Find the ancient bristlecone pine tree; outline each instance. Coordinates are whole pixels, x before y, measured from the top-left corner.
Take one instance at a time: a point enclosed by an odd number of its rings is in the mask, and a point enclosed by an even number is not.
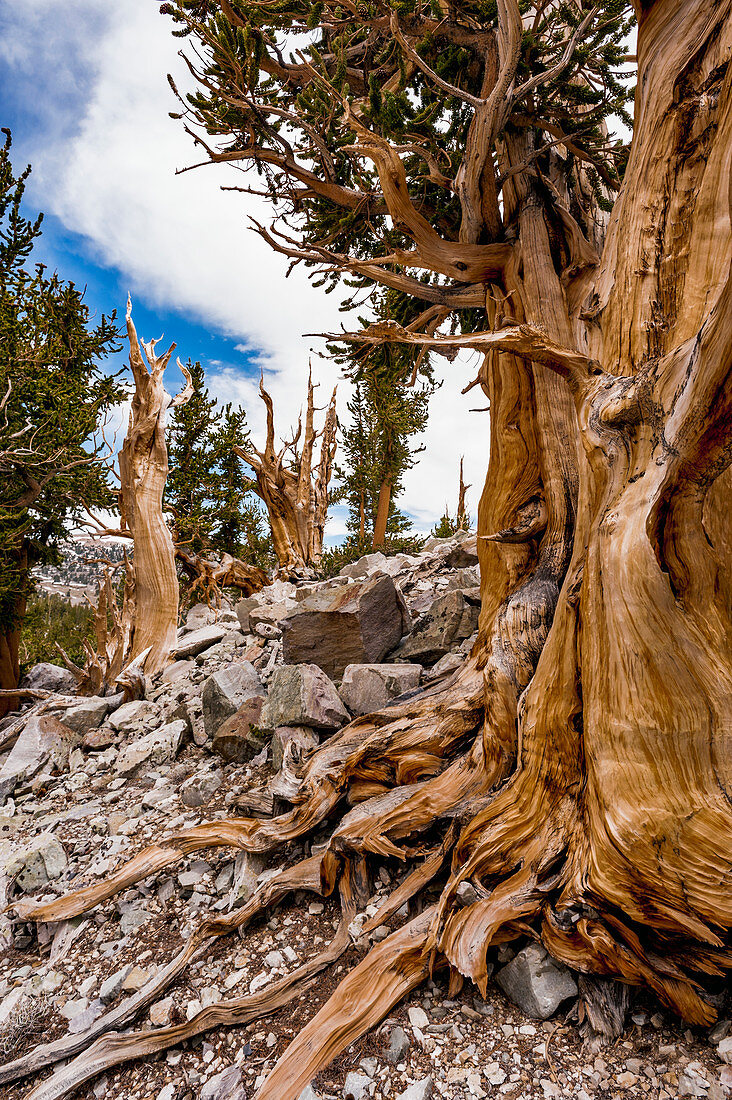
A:
[[[273,400],[260,379],[260,396],[266,407],[266,442],[263,450],[236,447],[235,451],[253,470],[256,482],[254,489],[266,506],[272,535],[272,541],[278,564],[278,575],[284,578],[304,577],[319,564],[322,555],[324,531],[327,515],[329,486],[336,447],[337,416],[335,388],[327,408],[322,429],[317,432],[315,424],[314,386],[311,373],[308,379],[308,390],[304,429],[301,417],[294,438],[277,449],[275,441]],[[320,454],[316,461],[315,444],[320,438]]]
[[[135,388],[131,404],[128,428],[119,456],[120,486],[119,490],[120,534],[131,536],[133,543],[133,591],[128,599],[132,625],[126,663],[137,661],[148,675],[161,670],[169,659],[177,627],[179,593],[173,540],[163,512],[163,494],[168,468],[165,423],[167,410],[188,400],[192,391],[188,371],[178,358],[178,365],[186,380],[186,387],[173,400],[165,390],[163,376],[176,344],[161,356],[155,354],[156,340],[140,344],[131,316],[131,303],[128,298],[126,319],[130,353],[130,364]]]
[[[147,1033],[67,1040],[62,1051],[45,1047],[0,1072],[3,1081],[83,1051],[33,1097],[54,1098],[125,1057],[146,1055],[222,1022],[243,1023],[294,998],[349,946],[348,923],[370,894],[370,877],[379,859],[408,860],[408,874],[364,930],[389,922],[392,932],[349,972],[271,1070],[256,1100],[294,1100],[318,1071],[432,972],[447,969],[454,989],[466,978],[485,990],[491,946],[530,934],[582,975],[586,1024],[609,1030],[607,978],[645,987],[686,1020],[701,1025],[716,1015],[704,981],[730,968],[732,917],[732,510],[728,507],[732,456],[732,241],[730,194],[732,151],[732,0],[639,0],[634,131],[629,156],[606,138],[605,119],[622,105],[615,72],[624,62],[623,2],[519,3],[392,6],[379,0],[359,5],[190,0],[173,7],[197,43],[190,62],[200,94],[182,105],[197,136],[215,160],[255,164],[288,224],[263,233],[275,248],[332,276],[387,285],[424,302],[424,314],[406,330],[386,322],[356,339],[403,340],[448,351],[467,346],[483,353],[480,381],[491,403],[488,473],[478,512],[482,599],[479,638],[466,665],[441,687],[346,727],[308,760],[293,810],[269,821],[246,818],[188,829],[143,852],[105,881],[48,904],[15,903],[16,912],[41,921],[69,918],[201,847],[226,844],[266,853],[342,814],[326,849],[270,878],[241,910],[206,922],[154,985],[151,998],[217,936],[246,922],[294,889],[340,893],[344,921],[326,951],[259,993],[208,1007],[188,1023]],[[289,61],[280,46],[288,30],[318,46]],[[132,1008],[95,1027],[98,1034],[129,1019]],[[418,900],[430,881],[440,888],[435,905]],[[397,915],[412,897],[415,915],[400,927]],[[437,307],[447,323],[431,329]]]

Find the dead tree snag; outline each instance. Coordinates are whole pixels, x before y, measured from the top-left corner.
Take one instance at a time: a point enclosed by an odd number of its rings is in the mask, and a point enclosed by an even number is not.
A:
[[[235,448],[236,453],[252,468],[256,481],[255,490],[267,507],[279,575],[286,578],[307,576],[320,562],[327,511],[329,486],[336,447],[337,418],[336,413],[336,389],[332,394],[322,429],[317,432],[315,424],[314,386],[311,373],[308,380],[308,391],[304,430],[301,417],[294,438],[276,450],[273,401],[260,380],[260,396],[266,407],[267,421],[266,443],[263,450]],[[320,457],[315,459],[315,444],[320,437]],[[297,448],[302,435],[302,447]]]
[[[146,652],[142,666],[148,674],[162,669],[169,657],[177,626],[179,592],[172,536],[163,514],[163,493],[168,468],[165,435],[165,418],[168,408],[187,401],[191,393],[190,378],[179,359],[177,364],[186,378],[186,388],[173,400],[164,388],[163,375],[175,348],[175,343],[161,357],[155,354],[156,341],[140,344],[131,316],[131,302],[128,298],[126,321],[130,352],[130,363],[135,389],[132,399],[128,429],[119,457],[120,485],[119,493],[120,533],[133,539],[134,625],[130,639],[128,661],[139,659]]]

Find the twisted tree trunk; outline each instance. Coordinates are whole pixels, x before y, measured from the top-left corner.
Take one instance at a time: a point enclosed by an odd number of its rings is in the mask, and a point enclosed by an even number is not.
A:
[[[264,450],[235,448],[236,453],[253,469],[256,482],[255,490],[267,508],[279,575],[285,578],[302,577],[319,564],[322,555],[324,531],[327,516],[329,484],[336,447],[336,392],[334,388],[321,432],[315,430],[314,384],[309,374],[304,436],[300,419],[295,437],[276,451],[273,402],[260,380],[260,396],[267,409],[267,432]],[[319,460],[314,464],[315,442],[321,437]],[[301,434],[303,438],[302,449],[297,450]]]
[[[405,207],[403,221],[436,269],[483,283],[489,330],[441,338],[382,323],[364,338],[483,351],[480,380],[492,406],[489,470],[478,513],[482,600],[479,639],[467,664],[450,682],[390,710],[352,722],[309,759],[293,811],[269,822],[247,818],[190,829],[143,853],[102,883],[45,905],[14,904],[18,913],[39,920],[70,918],[137,880],[206,845],[230,844],[263,853],[312,830],[348,798],[352,806],[335,828],[326,850],[269,880],[242,911],[209,922],[166,973],[176,975],[192,953],[296,888],[329,893],[339,884],[347,922],[372,858],[412,858],[414,866],[363,931],[387,922],[430,881],[443,874],[440,900],[373,948],[290,1045],[257,1094],[257,1100],[294,1100],[316,1073],[437,967],[448,968],[453,989],[466,977],[486,989],[488,949],[533,931],[555,957],[586,974],[650,987],[661,1001],[693,1024],[709,1023],[716,1015],[703,980],[732,966],[732,660],[730,468],[732,457],[732,246],[730,179],[732,157],[732,0],[649,0],[638,7],[638,78],[634,138],[623,186],[608,223],[589,196],[579,168],[568,170],[558,149],[549,175],[519,170],[533,155],[531,130],[509,134],[501,145],[504,221],[518,228],[519,247],[506,244],[503,259],[476,244],[493,210],[482,155],[507,89],[498,78],[474,112],[460,192],[468,204],[459,243],[443,240]],[[56,1097],[103,1068],[190,1037],[220,1022],[242,1022],[296,994],[344,948],[340,931],[327,950],[261,1002],[250,996],[211,1006],[187,1024],[148,1034],[103,1040],[59,1073],[52,1090],[31,1095]],[[369,148],[392,213],[408,194],[390,153],[371,135]],[[499,54],[504,64],[523,32],[518,6],[499,3]],[[458,887],[471,881],[478,900],[459,906]],[[0,1081],[32,1069],[25,1065],[0,1071]],[[69,1055],[68,1046],[42,1056],[48,1062]]]
[[[121,531],[132,536],[134,548],[134,623],[128,660],[133,662],[145,653],[144,668],[147,673],[153,673],[163,668],[169,657],[176,633],[179,595],[173,540],[163,514],[163,493],[168,470],[167,447],[165,437],[165,418],[167,409],[188,400],[192,391],[190,375],[178,359],[178,365],[186,379],[186,388],[172,401],[164,386],[163,375],[176,344],[160,357],[155,354],[156,340],[140,346],[131,315],[131,303],[128,298],[127,327],[130,350],[130,365],[135,386],[128,429],[119,457],[120,483],[119,499]]]

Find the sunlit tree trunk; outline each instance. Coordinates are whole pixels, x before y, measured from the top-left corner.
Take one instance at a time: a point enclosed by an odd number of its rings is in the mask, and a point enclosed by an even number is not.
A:
[[[309,376],[304,431],[301,419],[295,437],[277,450],[275,443],[274,409],[271,396],[260,381],[260,394],[267,411],[267,430],[264,450],[235,448],[235,452],[253,469],[256,483],[254,489],[266,506],[280,576],[286,578],[303,577],[319,564],[322,554],[337,429],[335,388],[327,408],[323,428],[317,432],[315,425],[314,384]],[[315,463],[315,443],[320,437],[320,455]],[[297,449],[302,434],[302,448]]]
[[[380,487],[377,506],[377,511],[375,519],[372,545],[374,549],[383,546],[386,536],[391,498],[392,486],[388,480],[384,480]]]
[[[410,231],[423,267],[483,288],[487,323],[482,330],[441,337],[383,322],[355,338],[481,351],[480,384],[491,401],[489,468],[478,511],[482,606],[477,643],[464,667],[446,684],[342,729],[308,761],[293,810],[270,821],[248,818],[201,827],[173,838],[170,853],[151,847],[108,882],[52,903],[16,909],[39,920],[67,919],[194,848],[227,843],[263,853],[310,832],[350,801],[324,851],[270,880],[250,903],[246,919],[291,889],[341,890],[345,932],[319,960],[322,968],[339,956],[370,859],[424,853],[365,930],[381,925],[442,872],[440,898],[373,948],[291,1043],[257,1094],[257,1100],[294,1100],[320,1069],[384,1016],[403,996],[442,966],[454,991],[467,977],[486,990],[488,949],[531,932],[557,957],[593,981],[609,978],[649,987],[662,1003],[695,1025],[715,1019],[703,982],[729,969],[732,916],[732,675],[730,464],[732,460],[732,171],[732,0],[651,0],[638,6],[638,79],[631,158],[609,221],[591,198],[583,204],[581,170],[554,149],[541,173],[523,167],[536,162],[532,127],[508,128],[498,144],[504,221],[514,240],[480,248],[497,214],[493,174],[485,170],[512,78],[506,59],[517,55],[524,28],[518,4],[500,0],[497,39],[501,71],[475,107],[458,181],[464,216],[459,240],[442,238],[411,203],[403,166],[393,146],[349,116],[363,155],[374,163],[391,218]],[[144,1035],[124,1040],[136,1057],[150,1048]],[[464,882],[472,885],[474,901],[457,895]],[[169,1041],[196,1035],[194,1022]]]
[[[175,346],[159,357],[155,353],[156,340],[140,346],[131,316],[131,304],[128,300],[127,327],[130,350],[130,365],[135,386],[128,429],[119,457],[120,481],[119,498],[121,529],[132,537],[134,550],[133,562],[135,615],[128,660],[133,661],[145,654],[143,667],[147,673],[159,672],[169,658],[177,627],[179,592],[173,540],[163,512],[163,495],[168,468],[167,449],[165,437],[165,417],[172,401],[164,386],[164,373]],[[186,387],[175,400],[177,404],[187,401],[192,391],[190,377],[179,359],[178,364],[186,379]]]

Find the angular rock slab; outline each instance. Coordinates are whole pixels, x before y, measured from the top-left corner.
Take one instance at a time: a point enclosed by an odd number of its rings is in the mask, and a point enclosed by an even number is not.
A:
[[[259,695],[264,695],[264,689],[256,669],[249,661],[243,661],[226,666],[219,670],[207,679],[203,687],[201,699],[202,703],[204,727],[208,738],[212,739],[225,720],[235,714],[247,699]]]
[[[109,717],[109,724],[123,734],[131,731],[139,723],[143,723],[158,712],[153,702],[143,699],[138,700],[132,700],[117,707]]]
[[[99,726],[111,709],[120,706],[123,697],[105,697],[95,696],[83,700],[79,704],[69,708],[64,712],[63,723],[70,729],[76,732],[84,734]]]
[[[39,772],[42,767],[49,766],[62,770],[67,767],[71,751],[78,743],[79,739],[77,735],[57,719],[50,716],[34,716],[29,719],[21,732],[15,745],[0,770],[0,806],[20,782],[27,781]]]
[[[578,995],[578,987],[570,971],[552,959],[542,945],[534,943],[524,948],[504,967],[496,975],[495,980],[506,996],[528,1015],[538,1019],[549,1019],[563,1002]]]
[[[269,694],[261,715],[261,728],[269,731],[281,726],[305,726],[332,731],[336,730],[349,721],[349,716],[332,682],[317,664],[306,664],[290,665],[286,664],[276,668],[269,682]]]
[[[155,730],[126,746],[119,754],[113,768],[120,775],[127,776],[136,773],[144,766],[168,762],[174,758],[189,725],[183,720],[177,720]]]
[[[378,572],[383,572],[387,561],[386,556],[382,553],[377,551],[363,556],[356,561],[344,566],[340,571],[339,576],[344,577],[348,577],[356,579],[372,575]]]
[[[378,663],[397,645],[409,627],[409,614],[401,594],[390,577],[381,575],[368,580],[323,588],[301,602],[296,610],[282,621],[284,661],[288,664],[311,662],[317,665],[330,677],[339,679],[347,665]]]
[[[422,667],[418,664],[351,664],[345,670],[339,692],[341,698],[352,713],[356,715],[365,715],[385,707],[389,702],[419,686]]]
[[[262,749],[265,743],[265,738],[260,732],[260,721],[264,700],[262,695],[255,695],[243,702],[239,709],[219,726],[213,738],[212,749],[227,762],[236,763],[246,763]]]
[[[193,657],[204,651],[223,639],[231,627],[220,623],[215,623],[184,634],[177,640],[172,649],[173,655],[178,659]]]
[[[399,652],[399,656],[430,665],[444,656],[461,641],[470,637],[477,627],[480,609],[479,594],[475,591],[468,593],[452,590],[437,598],[418,620],[412,632]]]
[[[12,855],[5,866],[4,871],[8,878],[15,881],[19,888],[25,892],[31,891],[59,877],[67,867],[67,859],[64,848],[57,838],[49,833],[44,833],[33,839],[26,847]]]

